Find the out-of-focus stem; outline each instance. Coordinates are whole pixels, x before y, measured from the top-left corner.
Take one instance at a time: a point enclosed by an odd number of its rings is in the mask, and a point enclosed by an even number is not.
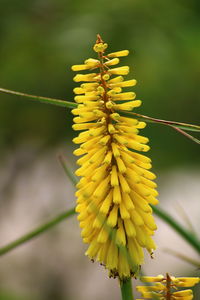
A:
[[[58,106],[72,108],[76,108],[77,106],[77,104],[76,103],[63,100],[46,97],[33,95],[19,92],[5,89],[1,88],[0,87],[0,92],[7,93],[5,94],[10,94],[18,96],[20,96],[31,99],[32,100],[43,103],[50,104]]]
[[[191,232],[187,230],[181,225],[172,217],[162,209],[157,207],[152,207],[155,214],[164,221],[168,224],[184,238],[195,250],[197,250],[198,253],[200,253],[200,242]]]
[[[60,214],[56,217],[50,221],[38,227],[34,230],[27,234],[26,234],[18,239],[17,239],[12,242],[1,248],[0,249],[0,256],[5,254],[9,252],[19,246],[31,240],[36,237],[37,237],[51,228],[62,221],[75,214],[75,209],[73,208],[69,210]]]

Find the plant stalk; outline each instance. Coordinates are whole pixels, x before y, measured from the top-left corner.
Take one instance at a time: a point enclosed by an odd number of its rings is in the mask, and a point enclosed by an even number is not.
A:
[[[0,256],[3,255],[19,246],[29,241],[45,232],[57,224],[71,216],[75,214],[75,209],[73,208],[65,212],[64,212],[60,214],[56,217],[47,223],[44,224],[38,227],[34,230],[27,234],[26,234],[18,239],[17,239],[12,242],[1,248],[0,249]]]
[[[199,253],[200,253],[200,242],[194,235],[194,234],[187,230],[172,217],[162,209],[157,207],[152,207],[153,210],[156,215],[168,224],[177,232],[187,241],[188,241],[191,246]]]
[[[127,279],[129,280],[124,281],[120,281],[121,294],[122,300],[134,300],[133,292],[132,289],[132,285],[131,278]]]
[[[33,95],[19,92],[5,89],[1,88],[0,87],[0,92],[6,93],[7,94],[11,94],[24,97],[26,98],[30,98],[32,100],[43,103],[50,104],[58,106],[72,108],[76,108],[77,106],[77,104],[76,103],[63,100],[59,99],[52,98],[40,96]]]
[[[163,125],[171,126],[172,127],[176,130],[179,128],[190,131],[193,131],[200,132],[200,126],[198,125],[184,123],[175,121],[163,120],[147,116],[132,112],[126,111],[120,111],[119,109],[119,113],[124,116],[133,118],[137,117],[139,120],[151,123],[159,123]],[[79,105],[76,103],[59,99],[52,98],[33,95],[19,92],[2,88],[0,88],[0,92],[4,93],[9,94],[20,96],[43,103],[50,104],[62,107],[71,108],[75,108]],[[188,137],[185,133],[184,135]],[[191,135],[189,138],[191,139]],[[199,142],[197,139],[195,140]],[[178,131],[181,133],[183,132]]]
[[[16,240],[1,248],[0,249],[0,256],[10,251],[26,242],[39,235],[43,233],[55,225],[59,224],[62,221],[75,214],[75,207],[70,210],[62,213],[47,223],[44,224],[27,234]],[[168,224],[176,231],[199,253],[200,253],[200,243],[198,239],[189,231],[185,229],[178,223],[168,214],[163,210],[162,209],[157,207],[153,207],[153,210],[155,214]]]

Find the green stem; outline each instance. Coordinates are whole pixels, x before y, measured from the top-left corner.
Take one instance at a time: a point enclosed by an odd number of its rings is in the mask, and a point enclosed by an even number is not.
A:
[[[179,122],[166,120],[157,119],[152,117],[147,116],[132,112],[124,111],[119,110],[119,113],[124,116],[133,118],[137,117],[139,120],[144,121],[151,123],[161,123],[159,124],[170,126],[177,130],[177,128],[180,128],[186,130],[200,132],[200,126],[196,125]],[[43,103],[55,105],[62,107],[71,108],[75,108],[79,105],[78,104],[73,102],[61,100],[62,99],[57,99],[33,95],[19,92],[5,89],[4,88],[0,88],[0,92],[4,92],[3,93],[16,95],[28,98]]]
[[[200,126],[198,125],[190,124],[174,121],[164,120],[151,117],[147,116],[132,112],[119,110],[119,113],[124,116],[131,118],[137,117],[139,120],[144,121],[151,123],[159,123],[163,125],[171,126],[184,129],[185,130],[200,132]]]
[[[78,182],[78,180],[76,176],[73,171],[69,168],[66,161],[63,156],[64,155],[59,155],[58,158],[60,162],[62,167],[63,167],[65,173],[69,179],[70,179],[74,186],[76,186],[76,185]]]
[[[187,133],[180,128],[170,125],[168,125],[186,137],[190,139],[194,142],[198,144],[200,144],[200,140],[199,140],[191,135]]]
[[[120,284],[121,292],[122,300],[134,300],[132,288],[131,278],[129,278],[129,279],[125,281],[121,281]]]
[[[31,232],[21,237],[1,248],[0,249],[0,256],[5,254],[12,250],[13,249],[25,243],[38,236],[62,221],[75,214],[75,209],[73,208],[65,212],[64,212],[60,214],[56,217],[47,223],[44,224],[38,227]]]
[[[47,230],[56,225],[70,216],[71,216],[75,214],[75,207],[70,210],[62,213],[47,223],[37,228],[31,232],[14,241],[7,245],[1,248],[0,249],[0,256],[6,253],[37,236],[43,233]],[[155,214],[168,224],[184,238],[190,245],[194,247],[194,249],[200,252],[200,243],[196,237],[190,232],[183,228],[182,225],[178,224],[172,217],[163,210],[157,207],[153,207],[153,210]]]
[[[174,256],[183,261],[187,262],[197,268],[200,269],[200,261],[187,256],[183,254],[178,251],[176,251],[172,249],[168,248],[164,248],[164,250],[165,252]]]
[[[15,91],[5,89],[1,88],[0,87],[0,92],[6,93],[7,94],[11,94],[24,97],[29,98],[32,100],[38,101],[42,103],[50,104],[58,106],[72,108],[76,108],[77,106],[77,104],[76,103],[63,100],[46,97],[39,96],[23,93]]]
[[[75,210],[74,209],[63,213],[51,221],[49,223],[45,224],[24,236],[2,248],[0,248],[0,256],[8,252],[18,246],[24,243],[41,234],[47,230],[65,219],[69,216],[75,214]],[[200,253],[200,243],[194,235],[190,232],[186,230],[179,224],[169,215],[161,209],[154,207],[154,213],[167,223],[175,230],[186,240]],[[138,117],[139,119],[154,123],[160,123],[164,125],[172,126],[173,125],[180,128],[184,128],[186,130],[200,131],[200,127],[196,125],[182,123],[178,122],[161,120],[142,115],[130,112],[119,111],[122,115],[130,117]],[[13,91],[0,88],[0,92],[17,95],[35,100],[40,102],[59,106],[64,107],[72,108],[77,107],[77,104],[75,103],[62,100],[32,95]],[[69,173],[72,173],[66,165],[65,161],[61,157],[60,161],[69,177]],[[73,183],[76,184],[76,177],[70,179],[73,179]]]
[[[183,228],[183,227],[181,224],[177,223],[177,221],[163,210],[157,207],[152,207],[155,214],[164,221],[168,224],[177,232],[187,241],[189,242],[192,247],[200,253],[200,241],[189,231]]]
[[[183,228],[183,226],[181,225],[162,209],[154,206],[155,207],[152,207],[155,214],[168,224],[176,231],[187,241],[199,252],[200,252],[200,243],[196,237],[193,233]],[[62,165],[65,171],[65,172],[69,178],[71,178],[74,185],[76,185],[78,181],[78,180],[71,171],[64,160],[63,158],[62,161]],[[72,178],[73,175],[73,180]]]

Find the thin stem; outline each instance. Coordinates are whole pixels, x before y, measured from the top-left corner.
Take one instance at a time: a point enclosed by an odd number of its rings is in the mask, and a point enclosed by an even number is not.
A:
[[[125,281],[121,281],[120,284],[121,292],[122,300],[134,300],[134,298],[132,288],[131,278],[129,278],[129,279]]]
[[[159,123],[163,125],[166,125],[181,128],[185,130],[200,132],[200,126],[198,125],[189,124],[175,121],[164,120],[151,117],[144,115],[139,114],[137,113],[126,111],[124,111],[120,110],[119,113],[124,116],[129,117],[136,117],[140,120],[142,120],[151,123]]]
[[[45,232],[45,231],[58,224],[69,217],[75,214],[75,207],[70,210],[62,213],[47,223],[44,224],[37,228],[31,232],[14,241],[7,245],[1,248],[0,249],[0,256],[10,251],[26,242],[39,235]],[[179,224],[168,214],[163,210],[157,207],[153,207],[153,210],[155,214],[168,224],[184,238],[188,243],[194,247],[194,249],[200,252],[200,243],[194,235],[190,232],[186,230]]]
[[[152,207],[155,214],[168,224],[176,231],[187,241],[188,241],[191,246],[200,253],[200,241],[189,231],[183,228],[183,226],[179,224],[176,220],[163,210],[157,207]]]
[[[187,262],[197,268],[200,269],[200,261],[187,256],[183,254],[178,251],[176,251],[172,249],[168,248],[164,248],[163,250],[167,253],[172,255],[178,258],[179,259],[183,260],[183,261]]]
[[[47,223],[44,224],[38,227],[29,233],[21,237],[1,248],[0,249],[0,256],[5,254],[9,252],[15,248],[29,241],[45,232],[51,228],[55,225],[66,219],[71,216],[75,214],[75,209],[73,208],[69,210],[60,214],[56,217]]]
[[[191,135],[187,133],[181,129],[177,127],[170,125],[169,126],[173,128],[180,133],[186,137],[192,140],[192,141],[198,143],[196,144],[200,144],[200,140],[199,140]]]
[[[0,249],[0,256],[8,252],[18,246],[39,235],[60,222],[69,216],[75,214],[75,210],[73,208],[70,212],[65,212],[54,219],[48,223],[41,226],[30,233],[22,237],[15,241]],[[175,230],[186,240],[200,253],[200,243],[191,232],[187,231],[170,216],[165,212],[162,209],[154,207],[154,213],[167,223]],[[62,100],[32,95],[13,91],[0,88],[0,92],[17,95],[35,100],[40,102],[59,106],[64,107],[72,108],[77,107],[77,104],[75,103]],[[171,121],[161,120],[142,115],[130,112],[119,111],[124,115],[129,117],[133,117],[137,116],[139,119],[154,123],[159,123],[170,126],[175,125],[180,128],[184,128],[185,130],[200,131],[200,126],[189,124]],[[68,176],[67,169],[69,172],[69,167],[65,170]],[[73,183],[77,183],[75,177]],[[64,166],[64,161],[62,160],[63,168]]]
[[[11,94],[24,97],[29,98],[32,100],[34,100],[43,103],[50,104],[62,107],[72,108],[76,108],[78,104],[71,102],[59,99],[52,98],[39,96],[23,93],[15,91],[5,89],[1,88],[0,87],[0,92],[2,92],[7,94]]]
[[[166,300],[170,300],[171,298],[171,279],[168,273],[166,275]]]
[[[121,115],[133,118],[137,117],[140,120],[145,121],[151,123],[159,123],[163,125],[166,125],[174,127],[181,128],[185,130],[200,132],[200,126],[192,124],[190,124],[179,122],[159,119],[143,115],[136,113],[126,111],[122,111],[120,110],[119,112]],[[71,108],[75,108],[79,105],[76,103],[59,99],[45,97],[32,95],[6,89],[2,88],[0,88],[0,92],[6,93],[7,94],[11,94],[24,97],[29,98],[33,100],[38,101],[42,103],[50,104],[62,107]]]
[[[78,180],[74,173],[68,166],[66,161],[63,156],[63,155],[60,154],[58,157],[59,161],[60,161],[61,165],[63,168],[65,173],[69,178],[73,184],[75,186],[78,182]]]

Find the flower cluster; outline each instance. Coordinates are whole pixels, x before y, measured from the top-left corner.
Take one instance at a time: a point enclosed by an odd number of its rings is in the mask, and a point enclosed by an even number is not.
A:
[[[137,286],[137,290],[141,293],[145,300],[146,299],[168,300],[192,300],[193,298],[193,294],[192,290],[188,289],[183,290],[179,291],[178,290],[179,287],[187,287],[185,288],[191,287],[200,282],[200,281],[199,277],[176,277],[170,276],[167,273],[165,278],[162,274],[156,277],[152,277],[146,276],[141,277],[141,281],[148,283],[153,283],[153,285],[151,286]],[[139,300],[143,300],[141,299],[136,299]]]
[[[153,218],[151,204],[158,204],[156,186],[153,181],[156,176],[149,170],[151,166],[151,159],[137,152],[144,152],[149,151],[148,138],[138,135],[139,129],[145,128],[146,124],[137,120],[123,116],[123,111],[130,111],[141,105],[141,100],[134,100],[136,96],[134,92],[123,92],[122,88],[131,87],[136,84],[136,79],[124,80],[123,76],[129,73],[129,66],[114,67],[119,63],[119,57],[127,56],[130,51],[126,50],[105,54],[106,45],[99,35],[93,49],[98,55],[97,59],[90,58],[85,60],[84,64],[71,66],[73,71],[92,71],[85,74],[77,74],[74,78],[74,82],[84,82],[74,89],[75,99],[79,106],[71,111],[75,115],[73,129],[83,131],[72,141],[76,144],[81,144],[79,148],[74,151],[75,156],[83,155],[77,162],[80,167],[75,174],[82,177],[77,185],[78,191],[76,192],[77,200],[76,212],[80,213],[78,217],[82,230],[81,234],[84,242],[90,244],[86,253],[92,260],[97,260],[110,271],[110,276],[118,276],[122,279],[132,276],[138,271],[143,261],[143,247],[151,254],[156,247],[151,237],[156,229],[156,225]]]

